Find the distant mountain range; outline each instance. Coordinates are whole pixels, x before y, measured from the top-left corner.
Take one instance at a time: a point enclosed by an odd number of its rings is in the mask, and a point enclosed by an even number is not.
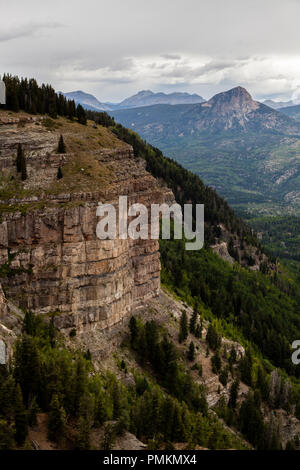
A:
[[[240,132],[267,132],[271,131],[283,134],[298,134],[300,130],[299,124],[285,115],[253,99],[246,89],[238,86],[228,91],[220,93],[214,96],[208,101],[200,104],[170,105],[159,105],[119,110],[111,112],[118,120],[128,126],[132,126],[138,131],[151,138],[169,135],[180,137],[202,134],[205,130],[205,135],[223,131]]]
[[[199,95],[195,94],[191,94],[183,92],[177,92],[166,94],[161,92],[155,93],[149,90],[143,90],[117,104],[108,103],[108,105],[114,107],[114,109],[133,108],[158,104],[167,104],[171,105],[184,104],[190,104],[201,103],[205,102],[204,98]]]
[[[263,103],[264,104],[274,109],[281,109],[279,108],[294,106],[294,102],[292,100],[284,102],[282,101],[279,102],[268,99],[269,100],[264,100]]]
[[[284,108],[280,108],[280,112],[281,112],[290,117],[297,120],[298,121],[300,121],[300,105],[295,105],[293,106],[286,107]]]
[[[133,108],[158,104],[168,104],[172,105],[181,104],[193,104],[206,102],[200,95],[181,92],[176,92],[167,94],[162,92],[156,93],[149,90],[143,90],[119,103],[109,103],[111,102],[104,103],[99,101],[96,97],[91,94],[86,93],[82,91],[77,91],[66,93],[62,93],[69,99],[75,100],[76,104],[80,103],[86,109],[98,111],[107,111],[111,110]]]
[[[64,96],[70,100],[74,100],[76,104],[80,104],[86,109],[96,111],[110,111],[108,110],[112,109],[105,104],[100,102],[94,95],[86,93],[80,90],[77,90],[79,91],[75,91],[66,93],[61,92]]]
[[[243,209],[255,206],[255,210],[265,210],[268,205],[273,209],[285,207],[300,207],[300,123],[286,115],[291,108],[287,107],[283,113],[252,99],[251,95],[243,87],[236,87],[228,91],[217,94],[208,101],[200,104],[182,104],[173,106],[162,104],[132,109],[123,109],[110,112],[118,122],[134,130],[154,145],[162,149],[167,155],[176,159],[189,169],[200,175],[208,185],[213,186],[237,208]]]

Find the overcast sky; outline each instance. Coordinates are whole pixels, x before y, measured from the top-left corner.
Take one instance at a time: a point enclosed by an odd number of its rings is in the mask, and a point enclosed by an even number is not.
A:
[[[142,89],[167,92],[178,91],[196,92],[207,98],[218,92],[239,85],[245,86],[255,98],[300,99],[300,0],[61,0],[0,0],[0,74],[7,72],[24,76],[32,76],[42,81],[51,83],[55,88],[66,92],[80,89],[96,95],[100,101],[118,101]]]

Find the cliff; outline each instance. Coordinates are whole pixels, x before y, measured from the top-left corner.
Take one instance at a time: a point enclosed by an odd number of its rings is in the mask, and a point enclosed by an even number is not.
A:
[[[69,330],[75,327],[78,331],[98,328],[103,329],[113,326],[138,307],[142,301],[158,294],[160,286],[160,264],[157,240],[99,240],[96,235],[96,225],[99,220],[96,214],[97,202],[108,202],[117,205],[119,195],[128,195],[129,203],[140,202],[148,207],[152,203],[162,203],[173,198],[171,191],[158,185],[157,181],[145,170],[143,162],[134,158],[132,148],[120,141],[107,129],[70,123],[62,118],[56,121],[23,115],[13,115],[1,112],[0,119],[0,168],[2,172],[1,185],[0,261],[3,287],[6,297],[22,308],[45,314],[55,313],[55,323],[60,329]],[[28,179],[21,183],[16,171],[15,161],[18,142],[22,144],[26,156]],[[64,136],[67,154],[57,154],[57,145],[60,133]],[[60,180],[56,179],[58,167],[62,168],[64,177]]]

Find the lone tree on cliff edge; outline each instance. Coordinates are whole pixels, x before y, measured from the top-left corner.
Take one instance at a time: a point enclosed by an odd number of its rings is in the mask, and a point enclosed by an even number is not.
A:
[[[21,171],[21,163],[23,156],[23,151],[22,146],[19,142],[17,150],[17,157],[16,162],[17,172],[20,173]]]
[[[66,153],[66,149],[65,144],[63,138],[63,137],[61,134],[60,137],[58,145],[57,151],[59,154],[63,154]]]
[[[187,315],[185,311],[183,311],[180,320],[180,325],[179,338],[179,342],[181,343],[186,340],[186,339],[188,335],[188,324]]]
[[[62,179],[63,177],[63,175],[61,167],[59,167],[57,173],[57,179]]]
[[[16,165],[18,174],[19,173],[21,173],[21,179],[26,181],[27,177],[26,161],[23,149],[21,144],[19,142],[18,146],[17,153]]]

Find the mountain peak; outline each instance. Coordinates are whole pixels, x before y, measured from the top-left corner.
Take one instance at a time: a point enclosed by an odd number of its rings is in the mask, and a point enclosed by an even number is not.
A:
[[[259,108],[259,103],[253,100],[249,92],[245,88],[238,86],[227,91],[219,93],[213,96],[208,102],[201,105],[204,109],[206,107],[219,114],[220,115],[226,115],[234,113],[237,116],[243,116],[248,113],[255,110]]]
[[[190,104],[201,103],[205,101],[202,97],[196,94],[190,95],[192,94],[181,92],[175,92],[171,93],[157,92],[155,93],[150,90],[143,90],[130,97],[122,101],[118,106],[119,109],[124,108],[130,108],[148,106],[159,104],[168,104],[172,105],[179,104]]]
[[[209,103],[214,103],[222,101],[224,102],[228,102],[228,103],[233,100],[239,103],[245,102],[254,103],[254,101],[249,93],[244,87],[238,86],[227,91],[219,93],[213,96],[208,102]]]
[[[155,93],[150,90],[143,90],[139,91],[136,95],[133,96],[141,96],[139,97],[145,96],[143,97],[154,95],[154,94]]]
[[[77,90],[75,91],[69,92],[67,93],[61,92],[67,99],[74,100],[76,104],[81,104],[84,108],[96,111],[106,111],[110,109],[105,104],[100,102],[95,96],[89,93],[87,93],[81,90]]]

